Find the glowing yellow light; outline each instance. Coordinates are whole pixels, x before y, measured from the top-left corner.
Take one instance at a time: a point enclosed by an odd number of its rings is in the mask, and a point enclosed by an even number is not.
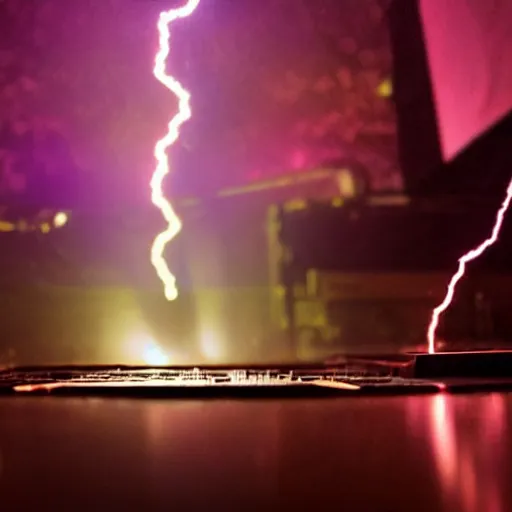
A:
[[[0,223],[0,232],[12,232],[16,230],[16,225],[11,222],[1,220]]]
[[[157,79],[178,97],[178,111],[168,124],[168,132],[155,146],[154,155],[157,162],[157,166],[151,180],[152,200],[153,204],[159,208],[167,223],[167,229],[156,236],[151,249],[151,261],[159,277],[163,283],[165,296],[168,300],[174,300],[178,294],[175,277],[170,271],[164,258],[164,252],[166,245],[180,232],[182,225],[170,202],[164,196],[162,186],[163,180],[169,172],[169,162],[167,154],[168,148],[175,143],[179,136],[179,127],[191,117],[190,100],[190,94],[176,79],[166,73],[166,61],[170,51],[170,23],[178,19],[187,17],[192,14],[198,5],[200,0],[189,0],[184,6],[161,13],[158,23],[159,41],[159,50],[155,58],[154,74]]]
[[[57,228],[63,227],[68,221],[68,215],[64,212],[59,212],[55,214],[53,221],[54,226]]]
[[[376,91],[378,96],[385,98],[388,98],[392,96],[393,92],[393,85],[391,80],[390,79],[386,79],[379,84]]]
[[[171,355],[164,351],[158,341],[142,329],[131,331],[128,335],[124,342],[125,357],[127,357],[136,364],[140,364],[141,360],[145,364],[151,366],[165,366],[170,364],[171,359]]]
[[[221,358],[221,345],[219,337],[217,333],[210,329],[204,331],[201,335],[201,348],[203,353],[205,357],[211,360],[217,360]]]
[[[145,363],[150,366],[166,366],[170,364],[170,359],[168,355],[164,353],[162,349],[155,345],[146,347],[143,354],[143,359]]]
[[[350,198],[355,197],[357,193],[356,184],[353,174],[348,170],[342,170],[336,174],[336,178],[340,193],[343,197]]]

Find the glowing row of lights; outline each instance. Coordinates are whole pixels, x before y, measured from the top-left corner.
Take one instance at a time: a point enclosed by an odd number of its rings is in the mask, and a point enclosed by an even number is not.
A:
[[[6,220],[0,220],[0,232],[15,232],[40,231],[44,234],[49,233],[54,228],[61,228],[65,226],[69,219],[68,214],[64,212],[57,212],[50,221],[42,221],[42,220],[30,222],[24,219],[14,222]]]

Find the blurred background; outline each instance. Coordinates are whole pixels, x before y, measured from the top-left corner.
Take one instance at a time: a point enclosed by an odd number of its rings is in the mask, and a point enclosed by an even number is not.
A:
[[[194,15],[173,25],[169,68],[191,92],[193,115],[170,154],[172,171],[164,186],[184,220],[184,231],[165,253],[183,294],[174,304],[166,303],[149,260],[149,246],[165,222],[150,202],[149,181],[155,166],[153,148],[177,106],[175,99],[152,75],[159,12],[182,4],[174,0],[22,0],[0,0],[0,186],[1,288],[0,359],[1,364],[93,363],[169,364],[173,363],[298,360],[314,361],[339,353],[422,349],[431,308],[439,301],[459,256],[488,233],[510,174],[509,138],[512,77],[503,63],[512,50],[506,24],[507,3],[470,1],[334,0],[202,0]],[[506,244],[484,261],[476,282],[469,281],[439,343],[508,344],[506,288],[509,254]]]
[[[377,189],[399,188],[401,181],[397,163],[395,117],[390,99],[391,52],[385,14],[386,2],[371,0],[337,2],[325,0],[319,2],[271,0],[263,2],[204,1],[194,15],[173,27],[172,54],[168,65],[193,92],[194,121],[185,126],[177,147],[173,151],[173,163],[179,171],[166,183],[173,193],[186,195],[209,194],[221,188],[316,166],[337,159],[357,160],[371,169],[371,181]],[[82,0],[64,5],[57,0],[2,1],[1,76],[1,108],[4,131],[25,130],[39,134],[41,159],[46,172],[59,172],[55,167],[72,166],[62,158],[73,158],[78,181],[86,180],[78,199],[92,202],[98,192],[90,187],[110,188],[111,200],[147,202],[147,183],[154,166],[152,149],[175,106],[173,96],[153,78],[151,71],[157,44],[156,21],[161,10],[172,7],[175,1],[111,0],[100,2]]]

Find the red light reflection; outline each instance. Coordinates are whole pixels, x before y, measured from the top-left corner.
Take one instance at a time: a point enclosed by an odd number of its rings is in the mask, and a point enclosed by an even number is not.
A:
[[[449,410],[445,394],[437,394],[432,400],[430,420],[431,424],[434,455],[438,471],[447,490],[451,493],[456,488],[457,472],[457,441],[454,429],[453,419]]]
[[[424,398],[418,397],[412,398],[408,405],[409,428],[416,430],[429,429],[425,437],[430,446],[434,460],[437,475],[448,510],[459,510],[470,512],[504,512],[503,496],[507,483],[500,481],[499,476],[502,472],[504,446],[507,442],[506,420],[504,394],[456,396],[445,394],[439,394],[428,398],[429,403],[427,408],[418,407]],[[419,418],[426,411],[428,417]]]

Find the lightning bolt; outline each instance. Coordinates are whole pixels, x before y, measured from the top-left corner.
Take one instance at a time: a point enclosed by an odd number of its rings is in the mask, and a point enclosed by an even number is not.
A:
[[[182,124],[191,118],[190,93],[173,77],[166,73],[166,62],[170,52],[170,25],[173,21],[190,16],[198,5],[200,0],[189,0],[184,6],[160,13],[158,24],[159,42],[159,49],[155,59],[154,76],[178,97],[178,113],[169,121],[167,134],[155,144],[154,154],[157,164],[150,183],[152,193],[151,198],[153,204],[160,209],[167,223],[167,228],[155,237],[151,250],[151,262],[164,286],[165,297],[169,300],[175,300],[178,295],[175,276],[171,272],[164,258],[164,251],[166,246],[180,231],[182,227],[181,221],[171,204],[164,195],[162,186],[164,178],[170,171],[167,153],[168,148],[176,142],[179,136],[179,130]]]
[[[466,268],[466,264],[478,257],[498,240],[504,217],[509,207],[512,200],[512,179],[507,188],[506,196],[502,204],[497,213],[496,218],[491,235],[478,246],[465,254],[458,260],[459,264],[457,272],[453,275],[448,285],[446,294],[444,299],[433,311],[427,334],[428,344],[428,352],[431,354],[435,353],[435,337],[441,314],[447,309],[452,302],[456,286],[460,279],[464,276]]]

